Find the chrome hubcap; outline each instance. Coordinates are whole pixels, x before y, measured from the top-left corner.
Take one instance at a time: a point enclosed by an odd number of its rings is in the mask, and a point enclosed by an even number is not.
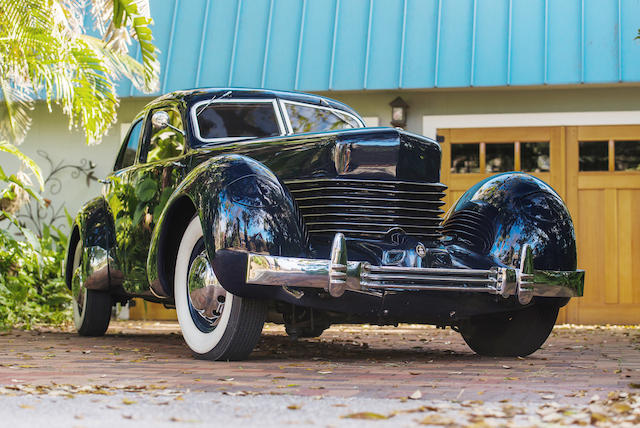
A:
[[[217,279],[209,261],[207,256],[206,251],[202,251],[193,261],[189,269],[188,278],[188,299],[192,318],[200,330],[207,332],[213,330],[219,322],[223,312],[226,298],[226,292]]]
[[[86,297],[86,289],[83,285],[84,281],[81,265],[82,259],[82,253],[83,249],[81,240],[77,244],[74,256],[72,268],[72,278],[71,283],[73,297],[76,304],[78,315],[82,316],[84,309],[84,304]]]

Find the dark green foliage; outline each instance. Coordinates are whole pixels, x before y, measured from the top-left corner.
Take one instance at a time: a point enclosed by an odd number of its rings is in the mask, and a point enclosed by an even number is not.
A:
[[[43,236],[37,237],[27,229],[20,228],[24,239],[19,239],[6,231],[6,222],[14,219],[10,218],[3,222],[0,232],[0,328],[5,329],[13,327],[31,328],[35,324],[60,324],[71,319],[71,297],[62,276],[62,264],[67,238],[64,234],[55,228],[45,226]]]

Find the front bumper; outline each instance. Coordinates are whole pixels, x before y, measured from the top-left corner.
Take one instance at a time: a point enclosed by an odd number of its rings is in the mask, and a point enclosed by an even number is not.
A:
[[[578,297],[583,295],[584,281],[584,270],[566,271],[537,270],[533,268],[533,251],[528,245],[524,245],[520,259],[520,268],[496,267],[487,270],[473,269],[400,267],[396,266],[374,266],[366,262],[348,261],[345,237],[339,232],[334,238],[330,260],[297,258],[252,254],[248,254],[246,284],[308,288],[321,288],[327,291],[334,297],[339,297],[347,290],[361,291],[380,290],[409,290],[475,292],[499,295],[505,298],[516,296],[521,304],[528,304],[534,296],[551,297]]]

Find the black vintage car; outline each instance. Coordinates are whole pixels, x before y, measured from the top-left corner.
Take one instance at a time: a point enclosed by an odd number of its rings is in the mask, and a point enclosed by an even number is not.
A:
[[[113,305],[137,297],[175,307],[185,341],[197,357],[219,360],[245,359],[256,344],[266,319],[284,321],[288,335],[315,338],[333,323],[395,324],[403,321],[454,327],[473,350],[482,355],[526,356],[538,349],[550,334],[560,307],[583,292],[584,272],[576,269],[576,247],[572,220],[561,198],[543,181],[523,173],[505,173],[482,181],[465,193],[442,219],[442,201],[446,186],[440,183],[441,149],[436,141],[395,128],[366,128],[358,114],[345,105],[323,97],[298,93],[230,88],[173,92],[152,101],[134,120],[100,196],[85,204],[76,218],[67,254],[66,281],[73,294],[75,324],[80,335],[98,336],[106,333]]]

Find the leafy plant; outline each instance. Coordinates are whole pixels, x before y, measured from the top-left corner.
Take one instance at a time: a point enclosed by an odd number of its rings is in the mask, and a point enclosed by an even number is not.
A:
[[[58,324],[71,320],[71,298],[62,276],[61,267],[64,251],[68,239],[58,228],[46,226],[42,237],[38,237],[28,229],[22,228],[14,217],[7,213],[3,213],[8,221],[12,221],[26,239],[19,240],[0,228],[0,328],[5,329],[14,326],[29,328],[38,323]]]
[[[88,144],[97,143],[116,120],[117,106],[116,82],[122,78],[130,80],[137,89],[150,93],[157,88],[159,66],[150,28],[149,0],[92,0],[87,8],[85,2],[74,0],[0,0],[0,151],[17,157],[34,175],[42,191],[43,183],[40,167],[16,147],[24,140],[31,125],[30,113],[36,98],[43,99],[49,109],[58,105],[68,118],[70,128],[82,127]],[[67,237],[51,225],[44,227],[40,236],[25,228],[13,216],[30,196],[41,202],[42,198],[30,188],[31,180],[23,171],[8,176],[0,166],[0,222],[5,223],[0,226],[0,329],[19,324],[29,327],[34,323],[58,323],[68,319],[70,297],[62,276],[61,265]],[[141,52],[142,64],[127,55],[132,37],[137,41]],[[84,26],[85,21],[93,21],[100,38],[89,35]],[[19,239],[4,226],[10,221],[24,239]]]

